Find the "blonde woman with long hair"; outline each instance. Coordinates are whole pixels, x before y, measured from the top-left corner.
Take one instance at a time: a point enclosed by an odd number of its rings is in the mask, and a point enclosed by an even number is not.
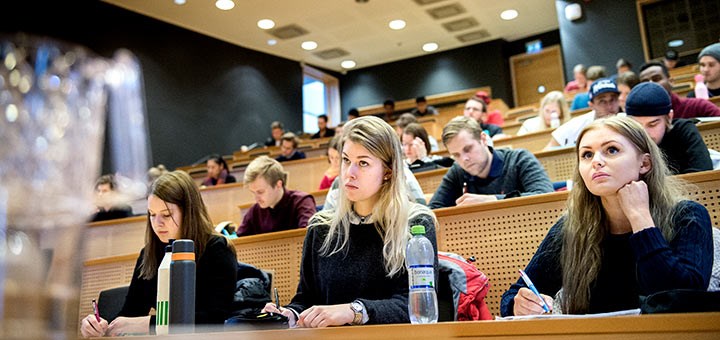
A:
[[[697,202],[684,200],[679,183],[670,176],[661,152],[641,126],[630,118],[614,117],[596,121],[581,131],[576,148],[578,164],[567,212],[551,229],[525,270],[548,305],[553,306],[553,297],[562,288],[560,303],[562,313],[575,314],[606,312],[639,308],[639,297],[670,289],[707,290],[711,273],[713,254],[711,221],[707,210]],[[520,279],[501,298],[501,315],[523,315],[544,313],[541,302]]]
[[[521,127],[518,131],[517,135],[521,135],[541,131],[552,128],[552,118],[553,114],[557,115],[559,124],[565,123],[570,117],[569,109],[564,94],[559,91],[553,91],[545,95],[541,101],[538,116],[530,118],[524,121]]]
[[[424,225],[428,237],[437,251],[434,214],[426,207],[410,201],[406,189],[400,140],[392,127],[379,118],[370,116],[354,119],[345,126],[341,141],[341,184],[336,209],[316,213],[309,223],[304,245],[297,293],[288,306],[278,308],[273,304],[267,304],[264,310],[287,315],[291,327],[319,327],[368,324],[408,323],[408,279],[405,267],[405,248],[411,236],[409,230],[412,225]]]

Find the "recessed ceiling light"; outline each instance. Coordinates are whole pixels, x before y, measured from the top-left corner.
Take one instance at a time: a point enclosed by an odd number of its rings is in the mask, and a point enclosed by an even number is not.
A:
[[[398,30],[402,29],[406,27],[406,23],[404,20],[396,19],[398,20],[393,20],[389,22],[389,27],[394,30]]]
[[[668,46],[671,47],[676,48],[674,47],[679,47],[683,45],[684,45],[684,41],[680,39],[675,39],[677,40],[672,40],[668,42]]]
[[[512,20],[518,17],[518,11],[513,9],[508,9],[510,10],[506,10],[501,13],[500,16],[503,20]]]
[[[341,62],[341,67],[343,67],[345,69],[350,69],[355,67],[356,66],[356,62],[352,60],[345,60]]]
[[[233,1],[231,0],[217,0],[215,4],[218,9],[225,10],[229,10],[233,8],[234,8],[235,5]]]
[[[431,42],[429,43],[427,43],[422,46],[423,51],[427,52],[431,52],[437,50],[439,46],[438,45],[437,43]]]
[[[267,19],[262,19],[257,22],[257,26],[262,29],[270,29],[274,27],[275,26],[275,22],[273,20]]]
[[[273,46],[277,44],[277,40],[275,39],[269,39],[267,42],[268,45]]]
[[[186,0],[174,0],[174,3],[178,5],[182,5],[186,3]]]
[[[314,41],[306,41],[302,43],[301,46],[304,50],[313,50],[317,48],[318,46],[318,44]]]

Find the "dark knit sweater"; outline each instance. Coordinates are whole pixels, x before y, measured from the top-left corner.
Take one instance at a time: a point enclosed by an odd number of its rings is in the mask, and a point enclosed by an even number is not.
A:
[[[701,135],[694,123],[690,120],[684,119],[677,119],[673,121],[673,128],[665,134],[659,146],[666,158],[668,166],[673,174],[680,174],[710,170],[714,168],[706,145],[703,140]]]
[[[667,242],[658,228],[649,228],[638,232],[619,235],[607,234],[601,245],[602,258],[600,271],[595,281],[590,288],[590,300],[589,313],[597,313],[639,308],[639,297],[666,290],[677,289],[707,289],[711,273],[713,257],[713,244],[711,220],[707,211],[703,206],[693,201],[682,201],[675,206],[676,216],[673,221],[676,234],[671,241]],[[561,289],[563,276],[561,264],[562,232],[565,221],[564,216],[550,230],[525,270],[540,293],[553,297]],[[520,279],[503,294],[501,302],[501,315],[506,316],[513,314],[514,298],[520,288],[527,286]]]
[[[229,315],[233,301],[236,283],[237,263],[236,257],[228,247],[226,238],[220,236],[213,236],[207,243],[202,256],[197,260],[196,271],[196,306],[195,320],[196,324],[222,324]],[[144,250],[140,252],[126,298],[119,316],[132,317],[147,316],[151,308],[156,307],[157,287],[157,276],[147,280],[140,278],[140,265]],[[154,266],[159,267],[164,255],[164,244],[156,254],[158,261]],[[156,317],[152,316],[150,324],[154,327]]]
[[[467,192],[473,194],[495,195],[499,199],[504,199],[506,195],[514,191],[521,196],[553,192],[553,186],[541,164],[530,152],[524,149],[490,149],[493,154],[490,172],[486,178],[480,178],[469,174],[462,169],[458,163],[453,164],[444,177],[440,185],[434,194],[429,205],[430,209],[455,206],[455,202],[463,193],[463,183],[467,183]]]
[[[406,269],[392,277],[387,277],[382,254],[383,241],[374,224],[351,224],[348,243],[344,250],[330,256],[320,256],[320,249],[330,227],[326,225],[313,226],[309,229],[304,240],[303,251],[300,273],[300,280],[296,294],[288,307],[299,313],[314,305],[328,305],[349,303],[357,299],[364,303],[369,319],[367,324],[408,323],[408,277]],[[408,222],[410,226],[419,224],[425,226],[427,238],[431,241],[436,252],[435,272],[437,278],[437,252],[436,231],[432,217],[428,215],[419,215]]]

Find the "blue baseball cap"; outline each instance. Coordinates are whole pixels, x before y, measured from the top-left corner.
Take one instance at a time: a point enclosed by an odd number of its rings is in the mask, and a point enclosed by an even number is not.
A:
[[[615,82],[609,78],[602,78],[593,82],[590,88],[589,93],[589,100],[591,101],[600,94],[610,92],[618,94],[620,93]]]

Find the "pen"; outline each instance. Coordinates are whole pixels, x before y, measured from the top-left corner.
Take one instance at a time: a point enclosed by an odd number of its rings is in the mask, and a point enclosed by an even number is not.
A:
[[[93,312],[96,318],[97,322],[100,322],[101,320],[99,313],[99,312],[95,298],[94,300],[93,298],[92,303]]]
[[[550,313],[550,309],[549,307],[536,288],[533,283],[527,275],[523,270],[519,270],[521,277],[530,290],[538,297],[542,304],[542,307],[545,312],[546,313]]]
[[[467,189],[467,183],[465,182],[463,182],[463,194],[467,193],[468,192]]]
[[[279,298],[278,289],[276,288],[274,288],[274,296],[275,300],[276,308],[279,309]]]

